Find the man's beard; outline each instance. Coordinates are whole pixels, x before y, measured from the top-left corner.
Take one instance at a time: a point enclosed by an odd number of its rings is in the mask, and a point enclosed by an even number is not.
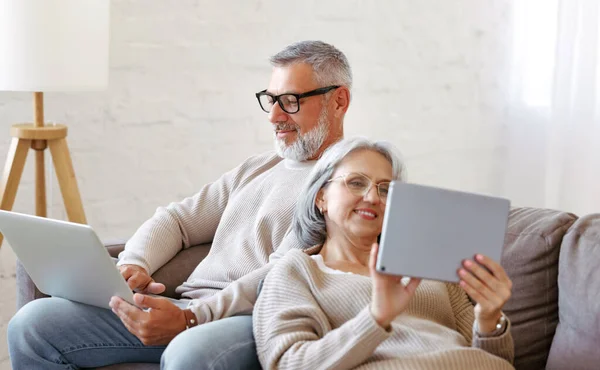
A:
[[[281,157],[298,161],[305,161],[311,158],[314,158],[326,139],[329,133],[329,125],[327,117],[328,113],[325,106],[318,117],[317,125],[312,129],[304,134],[301,134],[298,126],[283,123],[274,125],[277,130],[282,130],[295,129],[297,132],[297,138],[292,144],[288,145],[284,139],[275,138],[275,147],[277,154]]]

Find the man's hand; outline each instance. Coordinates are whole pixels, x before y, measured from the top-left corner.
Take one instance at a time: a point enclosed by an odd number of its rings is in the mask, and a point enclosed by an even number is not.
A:
[[[113,296],[109,304],[113,311],[121,320],[127,329],[141,341],[145,345],[166,345],[177,335],[186,329],[186,320],[184,312],[178,307],[166,299],[158,297],[152,297],[139,294],[134,294],[134,301],[138,307],[130,304],[119,297]],[[151,308],[146,312],[140,308]]]
[[[159,294],[165,291],[165,284],[157,283],[150,277],[145,269],[137,265],[126,264],[119,266],[119,270],[130,288],[135,291],[147,294]]]

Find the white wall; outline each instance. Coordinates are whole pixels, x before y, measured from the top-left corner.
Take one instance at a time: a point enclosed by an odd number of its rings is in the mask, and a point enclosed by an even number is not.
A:
[[[346,120],[346,136],[359,134],[390,140],[400,147],[406,157],[410,181],[495,194],[502,194],[502,174],[506,151],[505,124],[508,54],[510,47],[510,6],[504,1],[455,0],[307,1],[242,0],[226,2],[181,0],[112,0],[111,18],[111,56],[110,89],[101,93],[46,94],[46,119],[69,125],[69,142],[88,220],[103,238],[128,236],[160,206],[193,194],[208,182],[252,154],[272,148],[272,133],[266,116],[259,108],[253,93],[266,87],[271,73],[267,58],[289,43],[303,39],[319,39],[332,43],[347,54],[355,74],[354,98]],[[0,157],[8,150],[10,124],[31,120],[32,105],[29,93],[0,93]],[[29,157],[14,210],[34,213],[33,155]],[[51,217],[65,218],[60,193],[53,175]]]

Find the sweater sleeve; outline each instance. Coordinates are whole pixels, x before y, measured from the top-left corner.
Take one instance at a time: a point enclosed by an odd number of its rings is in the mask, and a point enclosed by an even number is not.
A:
[[[265,280],[263,288],[256,304],[253,316],[255,336],[259,360],[265,369],[347,369],[355,367],[368,359],[379,344],[391,335],[377,324],[367,306],[357,316],[332,331],[328,317],[322,310],[310,288],[315,285],[310,272],[297,266],[303,263],[299,258],[288,258],[289,254],[274,267]]]
[[[200,192],[179,202],[172,203],[165,207],[159,207],[151,218],[142,224],[133,236],[126,244],[125,249],[119,256],[118,266],[125,264],[132,264],[141,266],[151,275],[171,259],[182,249],[192,246],[211,242],[227,205],[230,197],[237,187],[250,180],[266,166],[272,166],[280,160],[278,156],[271,154],[251,157],[240,165],[221,176],[218,180],[203,187]]]
[[[474,314],[474,308],[467,295],[457,284],[446,283],[453,311],[455,316],[458,332],[466,338],[467,342],[471,343],[472,347],[479,348],[493,355],[497,356],[506,360],[512,364],[514,360],[514,344],[510,328],[510,322],[508,322],[505,332],[498,336],[492,337],[482,337],[478,335],[475,329]]]
[[[205,323],[240,314],[250,314],[252,311],[257,298],[260,282],[264,280],[267,274],[278,260],[286,254],[286,252],[292,249],[300,249],[301,245],[296,235],[290,227],[280,246],[276,248],[275,252],[271,254],[269,263],[233,282],[224,289],[205,300],[194,300],[190,307],[197,317],[199,323]]]

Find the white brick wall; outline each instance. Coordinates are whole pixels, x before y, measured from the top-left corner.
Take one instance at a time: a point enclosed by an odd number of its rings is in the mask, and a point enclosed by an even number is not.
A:
[[[46,94],[46,119],[69,124],[69,142],[88,220],[102,238],[129,236],[159,206],[195,193],[199,188],[248,156],[272,148],[271,129],[253,94],[267,86],[271,71],[266,58],[291,42],[303,39],[321,39],[334,44],[347,54],[355,74],[354,98],[346,120],[346,134],[389,139],[401,148],[407,161],[411,181],[496,194],[501,192],[505,147],[504,120],[511,12],[505,1],[455,0],[329,0],[325,1],[235,0],[221,2],[205,0],[113,0],[111,19],[111,68],[109,89],[101,93]],[[4,93],[0,93],[0,158],[4,158],[10,141],[9,128],[12,123],[32,120],[32,105],[29,93]],[[29,157],[14,210],[34,213],[33,155]],[[2,345],[7,322],[14,312],[14,289],[0,301],[0,370],[9,369],[6,345]],[[14,287],[14,257],[3,247],[1,286]],[[53,175],[51,216],[65,219],[60,193]]]
[[[505,155],[505,136],[503,126],[510,29],[510,10],[505,1],[369,0],[307,1],[241,0],[224,2],[181,0],[113,0],[111,16],[111,65],[109,90],[99,93],[46,93],[46,119],[69,125],[69,143],[89,223],[105,238],[130,235],[159,206],[195,193],[199,188],[248,156],[272,148],[271,127],[252,94],[266,87],[271,72],[266,58],[291,42],[302,39],[321,39],[334,44],[347,54],[355,74],[354,98],[346,120],[346,136],[358,134],[389,139],[400,147],[407,160],[410,181],[490,193],[501,193],[502,167]],[[0,155],[5,156],[9,142],[9,128],[12,123],[31,120],[32,105],[29,93],[0,93]],[[33,155],[29,156],[15,210],[33,212]],[[52,217],[65,218],[62,201],[56,181],[52,176]]]

